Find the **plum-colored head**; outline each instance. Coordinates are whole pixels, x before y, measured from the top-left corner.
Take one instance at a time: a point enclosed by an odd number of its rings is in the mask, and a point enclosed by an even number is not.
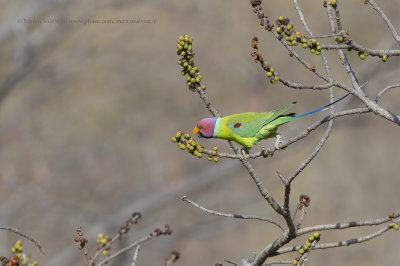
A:
[[[206,118],[199,121],[196,126],[193,130],[193,134],[199,133],[200,136],[207,138],[212,138],[213,136],[215,126],[217,118],[215,117],[211,117],[213,118]]]

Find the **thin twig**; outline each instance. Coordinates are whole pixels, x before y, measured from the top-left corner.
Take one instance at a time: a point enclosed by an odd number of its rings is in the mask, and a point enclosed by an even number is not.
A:
[[[138,245],[135,250],[132,260],[132,262],[131,266],[135,266],[136,264],[137,259],[139,251],[141,247],[142,246]]]
[[[383,94],[387,92],[389,90],[393,88],[395,88],[400,87],[400,83],[398,84],[394,84],[386,87],[382,90],[379,93],[376,97],[374,101],[377,102],[379,101]]]
[[[328,224],[319,225],[307,227],[301,229],[297,231],[297,235],[302,235],[315,231],[334,230],[345,229],[355,227],[369,226],[373,226],[383,224],[388,222],[396,218],[400,217],[400,212],[396,212],[394,213],[393,214],[393,218],[386,217],[382,218],[374,219],[370,220],[354,221],[344,223]]]
[[[29,240],[36,245],[41,252],[45,255],[46,255],[46,253],[41,244],[34,238],[22,232],[15,228],[9,227],[0,227],[0,230],[4,230],[12,232],[25,238]]]
[[[365,242],[375,238],[381,235],[387,231],[390,230],[389,226],[386,226],[381,229],[377,231],[367,235],[359,237],[360,238],[349,239],[344,241],[340,241],[334,242],[315,245],[316,246],[312,249],[325,249],[339,247],[349,246],[353,244],[357,244]],[[278,255],[299,250],[302,246],[293,246],[291,247],[283,248],[278,250],[275,255]]]
[[[391,32],[395,40],[400,44],[400,37],[397,32],[395,28],[385,14],[375,2],[376,1],[371,0],[368,0],[369,4],[373,7],[373,9],[377,11],[378,13],[382,18],[387,25]]]
[[[102,261],[97,264],[100,266],[106,263],[123,253],[147,241],[151,240],[154,236],[154,235],[155,234],[151,233],[146,236],[123,248],[119,250],[115,253],[111,255]]]
[[[271,261],[263,264],[263,266],[275,265],[280,264],[288,264],[292,265],[292,261],[286,260],[283,260],[279,261]]]
[[[193,201],[188,199],[186,196],[182,196],[184,197],[181,197],[181,200],[190,204],[197,208],[201,209],[201,210],[213,215],[224,217],[234,218],[239,219],[243,219],[256,220],[265,221],[273,224],[277,226],[283,231],[285,230],[280,224],[271,219],[264,217],[256,216],[252,216],[237,214],[222,213],[222,212],[215,211],[208,209]]]
[[[228,259],[224,259],[224,261],[230,264],[238,266],[238,264],[237,263],[233,261]]]

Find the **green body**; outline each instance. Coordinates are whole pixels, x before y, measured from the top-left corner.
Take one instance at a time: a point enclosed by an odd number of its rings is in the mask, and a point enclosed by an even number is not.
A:
[[[251,148],[260,141],[264,139],[276,137],[278,135],[277,130],[278,126],[298,118],[293,115],[295,114],[281,115],[294,105],[294,103],[286,107],[271,112],[259,113],[252,112],[246,113],[236,114],[220,118],[217,118],[214,130],[213,137],[218,138],[235,141],[240,144],[249,149]]]

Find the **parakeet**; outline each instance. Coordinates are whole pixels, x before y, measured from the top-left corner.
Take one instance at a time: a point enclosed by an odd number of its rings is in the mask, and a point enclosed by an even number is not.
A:
[[[297,102],[294,102],[286,107],[269,112],[264,112],[260,113],[254,112],[250,112],[230,115],[225,117],[216,117],[206,118],[199,121],[193,130],[193,134],[199,133],[200,137],[211,138],[217,138],[235,141],[248,149],[250,149],[262,140],[276,137],[277,139],[275,146],[279,150],[279,144],[282,143],[280,136],[277,131],[278,126],[299,118],[321,111],[334,104],[342,100],[350,94],[346,94],[346,95],[331,103],[320,108],[301,114],[296,115],[296,113],[282,114],[294,106]]]

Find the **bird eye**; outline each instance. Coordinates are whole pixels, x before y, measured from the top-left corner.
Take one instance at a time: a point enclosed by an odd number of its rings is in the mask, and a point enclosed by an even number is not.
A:
[[[201,126],[200,129],[204,129],[204,126]]]

